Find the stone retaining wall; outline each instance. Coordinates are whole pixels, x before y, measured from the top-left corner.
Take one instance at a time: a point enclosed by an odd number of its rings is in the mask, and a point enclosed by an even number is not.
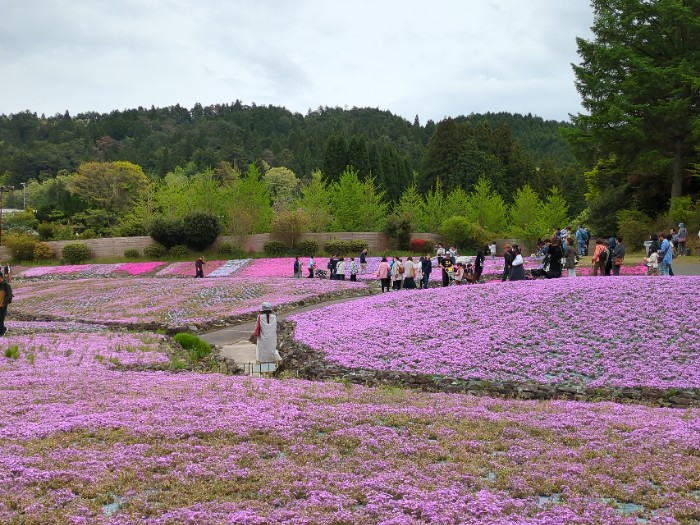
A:
[[[60,258],[63,247],[67,244],[79,242],[87,245],[93,258],[122,257],[126,249],[136,249],[142,253],[144,247],[155,243],[151,237],[147,236],[137,237],[119,237],[54,241],[47,241],[57,259]],[[316,241],[321,249],[330,240],[362,240],[366,242],[371,254],[380,253],[388,249],[390,245],[389,240],[385,234],[376,232],[330,232],[328,233],[312,233],[304,234],[300,239],[307,239]],[[240,238],[229,236],[220,236],[213,245],[214,249],[218,244],[225,242],[238,246],[249,252],[262,252],[264,244],[276,237],[271,234],[248,235],[242,243]],[[420,238],[428,240],[432,244],[439,242],[441,238],[439,235],[428,233],[416,233],[412,238]],[[11,255],[6,246],[0,246],[0,260],[6,260]]]

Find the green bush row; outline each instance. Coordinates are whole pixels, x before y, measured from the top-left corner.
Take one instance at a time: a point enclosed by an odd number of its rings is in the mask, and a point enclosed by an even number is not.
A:
[[[266,255],[272,257],[278,257],[287,255],[302,256],[311,256],[319,253],[319,244],[312,240],[304,240],[291,247],[280,241],[270,241],[264,244],[263,250]],[[324,245],[323,250],[326,254],[331,255],[335,254],[342,255],[356,255],[367,246],[367,242],[363,240],[340,240],[334,239],[329,241]]]

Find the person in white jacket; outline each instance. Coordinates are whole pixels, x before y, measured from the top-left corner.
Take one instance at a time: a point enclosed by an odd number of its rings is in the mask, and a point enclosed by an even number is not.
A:
[[[345,280],[346,270],[346,264],[345,259],[341,257],[339,261],[337,262],[336,267],[336,279],[339,280]]]
[[[263,363],[278,362],[282,360],[277,350],[277,320],[276,315],[272,313],[272,305],[268,302],[263,302],[257,319],[255,331],[253,335],[257,335],[256,346],[256,360]]]

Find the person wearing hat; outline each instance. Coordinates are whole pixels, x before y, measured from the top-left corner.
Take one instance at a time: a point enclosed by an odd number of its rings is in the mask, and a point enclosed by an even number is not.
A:
[[[12,302],[13,296],[12,288],[8,281],[5,278],[2,272],[0,272],[0,336],[4,336],[7,331],[7,329],[4,322],[7,312],[8,305]]]
[[[282,359],[277,350],[277,320],[276,315],[272,313],[272,305],[268,302],[263,302],[260,309],[260,312],[257,318],[255,330],[251,341],[255,336],[256,350],[256,361],[265,363],[282,361]]]

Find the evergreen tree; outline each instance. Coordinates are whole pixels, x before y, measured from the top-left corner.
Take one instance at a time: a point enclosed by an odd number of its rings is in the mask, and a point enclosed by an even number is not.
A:
[[[411,184],[405,189],[400,198],[393,208],[393,212],[397,217],[407,216],[411,218],[413,224],[416,229],[422,226],[425,222],[422,217],[423,207],[423,199],[417,190],[415,185]]]
[[[310,232],[322,232],[327,231],[333,219],[331,212],[331,194],[324,180],[320,170],[314,170],[311,174],[311,178],[309,182],[301,187],[300,194],[295,203],[296,208],[303,210],[309,219],[309,223],[308,227]]]
[[[695,148],[700,142],[700,107],[698,95],[698,79],[700,75],[700,3],[696,0],[592,0],[594,11],[593,40],[577,38],[578,52],[583,62],[574,67],[578,89],[588,114],[580,114],[573,118],[578,128],[565,130],[571,142],[618,158],[625,168],[641,168],[641,173],[674,197],[682,196],[689,167],[695,158]]]

